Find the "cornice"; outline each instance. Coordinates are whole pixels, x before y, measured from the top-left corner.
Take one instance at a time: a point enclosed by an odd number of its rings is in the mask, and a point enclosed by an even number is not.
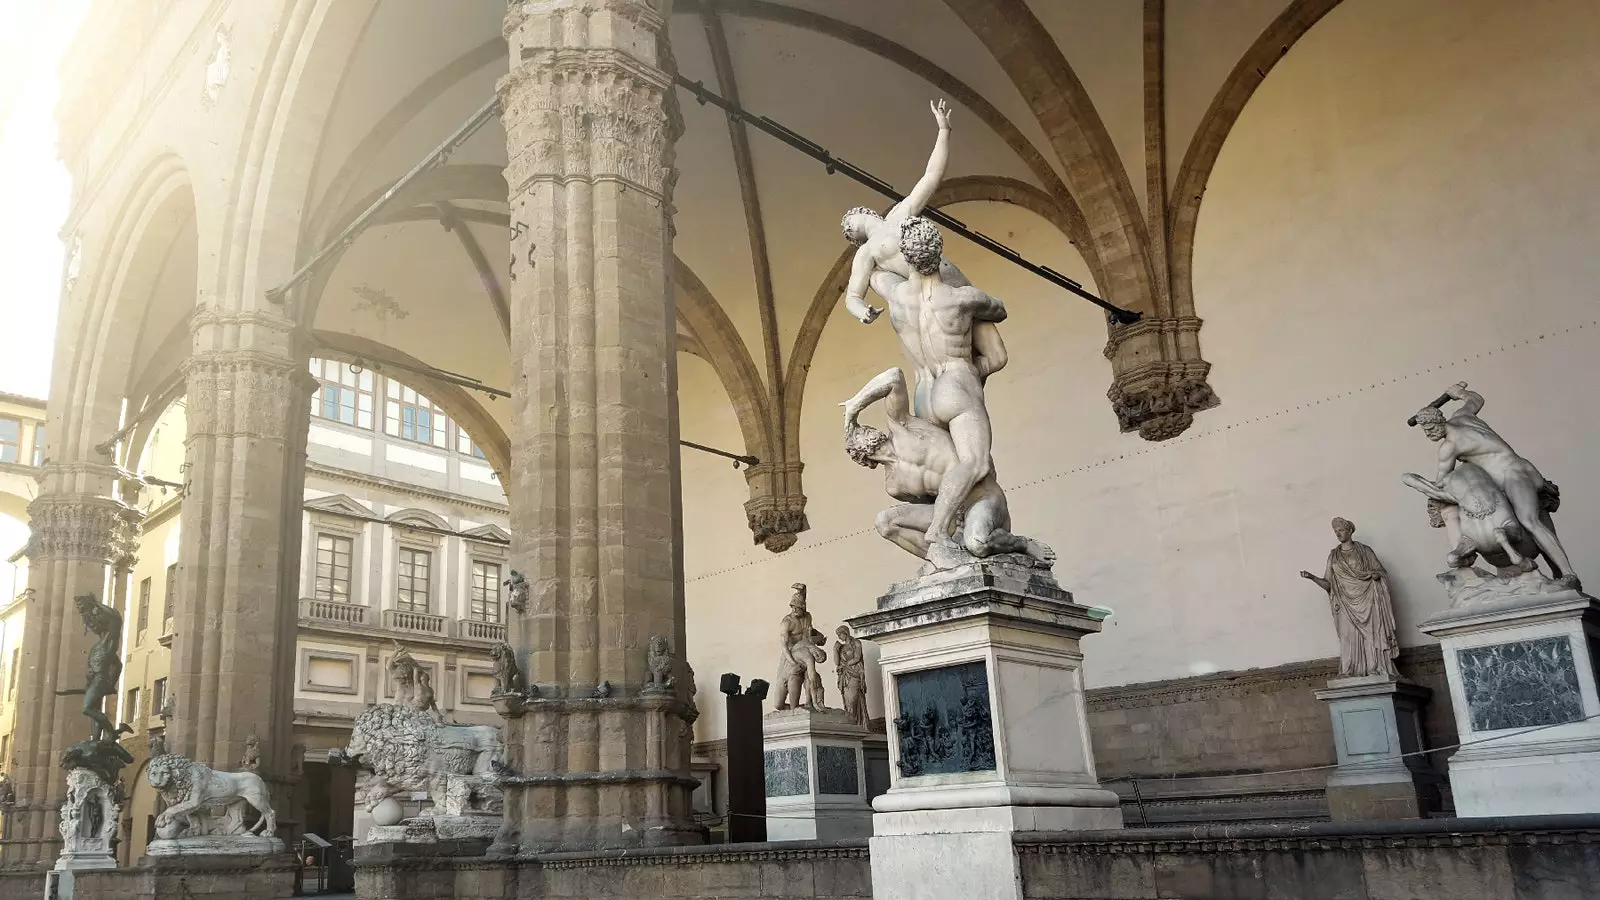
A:
[[[315,475],[338,481],[431,499],[502,516],[509,516],[509,507],[488,502],[478,498],[400,482],[372,475],[313,462],[307,460],[306,471],[308,475]]]

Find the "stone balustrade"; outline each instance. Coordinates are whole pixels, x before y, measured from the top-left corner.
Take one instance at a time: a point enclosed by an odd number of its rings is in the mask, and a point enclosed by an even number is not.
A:
[[[459,620],[458,631],[458,636],[465,638],[499,642],[506,640],[507,628],[506,624],[489,622],[466,618]]]
[[[366,625],[366,614],[368,609],[365,605],[339,601],[308,599],[301,599],[300,604],[300,618],[302,619],[358,625]]]
[[[444,616],[412,611],[391,609],[383,611],[383,626],[391,629],[440,636],[449,636],[449,620]]]

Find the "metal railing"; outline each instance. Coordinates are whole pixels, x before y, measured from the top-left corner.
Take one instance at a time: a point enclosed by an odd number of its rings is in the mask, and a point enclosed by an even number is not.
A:
[[[300,618],[304,619],[356,625],[364,625],[368,606],[349,602],[311,599],[301,599],[300,604]]]
[[[393,629],[442,636],[448,634],[448,620],[443,616],[425,613],[391,609],[383,611],[383,626]]]

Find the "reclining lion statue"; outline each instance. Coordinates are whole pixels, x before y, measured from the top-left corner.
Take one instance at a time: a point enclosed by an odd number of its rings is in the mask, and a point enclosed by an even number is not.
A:
[[[425,790],[434,806],[434,814],[451,816],[497,811],[502,797],[497,784],[503,761],[503,747],[498,727],[442,724],[426,713],[401,704],[376,704],[365,709],[356,719],[348,748],[330,752],[330,762],[357,766],[362,770],[357,787],[358,798],[368,812],[388,797]]]

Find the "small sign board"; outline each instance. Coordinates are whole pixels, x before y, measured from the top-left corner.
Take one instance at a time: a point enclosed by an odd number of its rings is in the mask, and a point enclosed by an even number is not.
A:
[[[317,834],[307,832],[302,835],[303,840],[312,844],[318,848],[323,849],[331,848],[332,844]]]

